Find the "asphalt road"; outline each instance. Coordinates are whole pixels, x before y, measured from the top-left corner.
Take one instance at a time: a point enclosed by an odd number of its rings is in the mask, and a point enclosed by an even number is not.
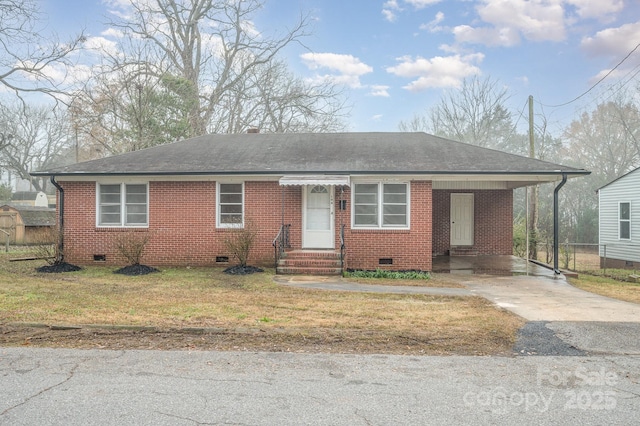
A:
[[[640,357],[613,355],[510,357],[418,357],[412,356],[160,351],[71,350],[23,348],[0,348],[0,425],[171,425],[224,424],[249,425],[372,425],[411,424],[626,425],[637,424],[640,405]]]

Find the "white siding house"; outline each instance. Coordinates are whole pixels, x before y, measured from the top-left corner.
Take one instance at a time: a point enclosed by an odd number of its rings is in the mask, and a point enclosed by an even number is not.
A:
[[[598,190],[599,198],[599,237],[601,266],[606,255],[606,267],[633,268],[640,268],[640,167],[603,186]]]

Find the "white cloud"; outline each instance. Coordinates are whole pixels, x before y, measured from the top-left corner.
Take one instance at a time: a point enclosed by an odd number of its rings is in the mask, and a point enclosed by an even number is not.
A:
[[[593,56],[607,56],[621,59],[625,56],[637,45],[640,40],[640,22],[626,24],[616,28],[609,28],[598,32],[592,37],[586,37],[582,39],[581,46],[587,53]]]
[[[484,56],[481,52],[467,55],[455,55],[444,57],[439,56],[429,59],[418,57],[414,59],[409,56],[398,58],[399,64],[396,66],[387,68],[387,72],[402,77],[414,79],[408,84],[402,88],[415,92],[433,88],[460,87],[462,81],[465,77],[473,75],[480,74],[480,70],[475,64],[482,62]]]
[[[426,30],[432,33],[438,32],[444,30],[442,29],[444,28],[439,25],[444,20],[445,16],[443,12],[438,12],[435,16],[433,20],[425,24],[420,25],[420,29],[422,30]]]
[[[623,10],[624,6],[624,0],[606,0],[602,1],[586,0],[567,0],[567,3],[575,7],[577,11],[578,16],[582,18],[591,18],[603,20],[607,20],[611,19],[613,15]]]
[[[390,22],[394,22],[397,20],[397,16],[396,13],[388,9],[384,9],[383,8],[382,13],[385,19],[386,20]]]
[[[520,36],[518,32],[511,28],[480,27],[476,28],[466,25],[462,25],[454,27],[453,32],[457,43],[483,44],[489,46],[501,46],[508,47],[516,45],[520,42]]]
[[[383,116],[382,114],[376,114],[372,116],[371,115],[370,121],[375,121],[377,122],[382,120]]]
[[[397,16],[396,11],[402,11],[398,4],[397,0],[388,0],[383,4],[383,8],[382,13],[385,19],[390,22],[394,22],[397,20]]]
[[[371,85],[370,88],[371,89],[370,94],[371,96],[382,97],[390,97],[390,95],[388,91],[389,87],[390,86],[382,85]]]
[[[42,76],[49,82],[59,87],[68,87],[78,82],[83,82],[88,80],[91,74],[91,67],[82,64],[70,65],[62,63],[53,63],[42,67],[41,72]],[[21,76],[26,79],[32,81],[42,81],[43,78],[34,74],[28,73],[21,73]],[[34,64],[30,62],[25,62],[25,66],[33,66]]]
[[[397,13],[402,11],[405,9],[400,5],[399,0],[389,0],[385,2],[384,1],[383,6],[382,13],[385,19],[390,22],[396,22],[398,15]],[[418,10],[434,4],[440,3],[443,0],[402,0],[403,3],[411,7],[415,10]]]
[[[124,33],[121,30],[113,28],[109,28],[101,32],[101,35],[105,37],[120,38],[124,37]]]
[[[452,29],[457,43],[465,43],[482,44],[490,46],[513,46],[519,44],[522,39],[533,41],[547,41],[558,42],[566,40],[568,29],[584,19],[596,19],[603,22],[614,20],[616,14],[624,10],[624,0],[479,0],[476,9],[481,23],[470,25],[460,25]]]
[[[404,0],[407,4],[411,5],[415,8],[417,9],[421,9],[434,4],[440,3],[441,0]]]
[[[565,7],[564,0],[483,0],[476,8],[481,21],[488,25],[480,25],[476,26],[462,25],[455,27],[453,31],[458,43],[467,43],[482,44],[492,46],[513,46],[519,43],[522,38],[534,41],[563,41],[566,37]]]
[[[105,52],[113,56],[117,55],[119,51],[117,43],[104,37],[88,37],[84,44],[84,48],[91,50],[99,51]]]
[[[307,67],[312,70],[328,69],[331,74],[317,75],[315,80],[324,80],[328,79],[339,84],[344,84],[353,88],[361,88],[360,76],[373,72],[373,68],[351,55],[328,53],[306,53],[301,55],[301,58]]]

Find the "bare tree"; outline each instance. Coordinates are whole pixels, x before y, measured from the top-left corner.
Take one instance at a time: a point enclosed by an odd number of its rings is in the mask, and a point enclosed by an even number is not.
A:
[[[80,153],[83,160],[137,150],[185,138],[188,134],[188,121],[187,112],[193,89],[189,83],[180,78],[167,74],[158,77],[147,74],[141,70],[145,64],[122,64],[119,66],[109,67],[108,71],[96,74],[83,90],[76,93],[71,105],[71,117],[76,135],[82,146]]]
[[[343,120],[346,110],[341,88],[329,82],[313,83],[294,77],[277,57],[283,48],[305,36],[306,19],[302,18],[293,28],[271,38],[253,28],[251,20],[262,4],[260,0],[152,0],[148,1],[128,0],[126,14],[111,24],[123,33],[117,51],[103,50],[101,63],[84,89],[76,93],[72,107],[73,124],[81,144],[80,155],[85,159],[134,150],[207,133],[240,133],[257,126],[264,132],[307,131],[314,132],[343,130],[345,126]]]
[[[211,130],[216,133],[224,132],[233,133],[245,132],[248,127],[258,128],[262,131],[278,133],[289,132],[326,132],[343,131],[346,127],[343,120],[346,108],[340,89],[329,81],[309,82],[296,77],[288,71],[286,64],[280,61],[273,61],[255,68],[225,97],[225,107],[218,110],[211,125]]]
[[[459,141],[485,147],[505,149],[509,148],[509,139],[513,132],[513,126],[511,114],[504,104],[510,99],[506,89],[499,87],[498,82],[487,78],[482,80],[477,77],[464,80],[462,86],[459,90],[451,91],[444,97],[439,104],[429,110],[428,116],[415,116],[411,121],[399,124],[402,131],[416,131],[420,130]]]
[[[53,66],[65,66],[70,65],[69,54],[79,48],[85,39],[82,33],[76,37],[64,43],[60,42],[55,35],[41,36],[41,30],[38,26],[39,11],[35,0],[0,0],[0,84],[20,97],[27,92],[36,92],[45,93],[55,97],[63,92],[49,72],[49,68]]]
[[[563,136],[566,142],[564,149],[564,161],[568,164],[584,168],[593,172],[590,176],[569,181],[561,193],[563,206],[563,220],[567,238],[576,242],[597,242],[598,228],[598,200],[596,190],[607,183],[640,165],[640,154],[637,148],[638,136],[640,132],[640,109],[632,100],[621,96],[611,101],[599,104],[593,111],[583,113],[566,128]]]
[[[636,148],[637,136],[640,132],[640,109],[633,104],[611,101],[598,105],[592,113],[584,113],[570,124],[566,130],[564,136],[568,141],[567,156],[574,159],[585,168],[592,171],[594,175],[598,176],[603,184],[616,178],[629,171],[640,163],[640,154]]]
[[[144,2],[130,1],[127,19],[119,19],[111,24],[137,42],[135,57],[141,54],[144,61],[153,65],[155,76],[170,74],[189,82],[194,89],[192,101],[188,108],[189,136],[201,135],[209,131],[237,131],[252,119],[244,114],[244,122],[237,117],[240,110],[249,111],[253,108],[247,101],[249,94],[244,90],[249,87],[254,88],[250,77],[259,73],[258,69],[273,64],[277,56],[286,46],[299,41],[306,35],[307,20],[303,17],[289,29],[280,34],[270,35],[256,31],[251,21],[262,4],[262,0],[153,0]],[[231,107],[235,115],[231,117],[223,113]],[[228,124],[227,129],[221,128],[225,119]]]
[[[0,165],[22,179],[29,180],[37,191],[46,191],[47,181],[30,177],[29,173],[34,170],[51,167],[71,162],[70,153],[73,141],[69,139],[68,121],[64,112],[58,109],[54,110],[43,106],[35,107],[19,103],[11,106],[0,105],[0,123],[12,136],[11,141],[0,150]]]

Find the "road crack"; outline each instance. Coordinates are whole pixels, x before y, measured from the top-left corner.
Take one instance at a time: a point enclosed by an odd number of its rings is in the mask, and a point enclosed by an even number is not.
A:
[[[4,411],[0,412],[0,417],[5,415],[11,411],[24,405],[28,403],[32,400],[66,383],[74,377],[75,372],[79,367],[80,363],[76,363],[70,370],[66,378],[61,381],[57,383],[47,387],[28,397],[21,402],[5,409]]]

